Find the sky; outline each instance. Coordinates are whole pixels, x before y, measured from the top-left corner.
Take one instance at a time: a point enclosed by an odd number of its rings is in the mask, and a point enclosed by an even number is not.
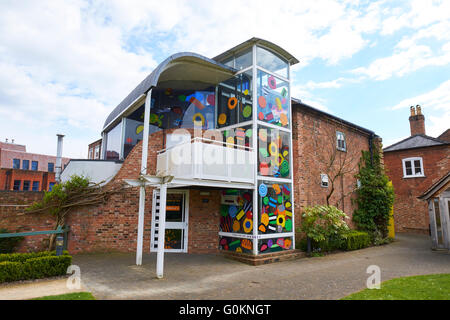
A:
[[[8,139],[27,146],[29,152],[56,155],[56,133],[65,134],[63,155],[72,158],[87,158],[87,145],[98,139],[107,116],[156,66],[171,54],[184,51],[194,52],[211,58],[255,36],[279,45],[301,61],[292,68],[292,95],[310,105],[376,132],[387,146],[409,136],[409,106],[420,104],[425,117],[427,134],[436,137],[450,127],[450,0],[373,1],[353,0],[236,1],[192,0],[180,1],[126,0],[0,0],[0,141]]]

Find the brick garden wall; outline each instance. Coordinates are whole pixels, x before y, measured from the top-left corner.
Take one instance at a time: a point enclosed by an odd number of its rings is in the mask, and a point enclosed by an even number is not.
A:
[[[0,228],[4,228],[12,233],[34,231],[53,230],[55,225],[55,220],[50,214],[29,214],[25,212],[26,207],[33,202],[41,200],[44,194],[43,192],[38,192],[26,191],[22,192],[12,191],[0,191]],[[28,236],[19,244],[18,251],[21,252],[38,251],[47,249],[48,245],[48,236],[44,235],[37,236]]]
[[[416,198],[421,194],[450,170],[450,146],[435,146],[430,147],[387,152],[384,153],[384,158],[387,174],[393,183],[396,198],[394,204],[394,214],[395,230],[398,232],[407,232],[428,234],[429,230],[429,216],[426,202]],[[409,178],[403,178],[403,174],[402,159],[411,157],[422,157],[425,177]]]

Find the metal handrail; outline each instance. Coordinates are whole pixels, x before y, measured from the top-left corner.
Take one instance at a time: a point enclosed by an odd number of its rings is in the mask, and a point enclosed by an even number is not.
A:
[[[243,150],[247,150],[252,153],[253,149],[254,148],[235,144],[234,144],[222,141],[209,139],[199,137],[195,137],[191,139],[191,140],[183,142],[174,146],[157,151],[158,155],[163,153],[167,151],[183,145],[190,144],[197,141],[204,142],[202,141],[214,143],[226,146],[234,147],[238,147],[238,149]]]

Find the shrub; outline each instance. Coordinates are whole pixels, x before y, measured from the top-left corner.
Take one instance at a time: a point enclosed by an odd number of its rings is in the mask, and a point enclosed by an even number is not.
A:
[[[336,207],[329,205],[325,206],[319,205],[312,207],[307,207],[302,215],[300,231],[303,232],[310,238],[318,243],[334,237],[335,238],[350,229],[344,219],[348,219],[347,215]]]
[[[10,253],[14,252],[14,251],[16,247],[24,238],[25,237],[12,237],[10,238],[0,238],[0,254]],[[0,233],[11,233],[6,229],[2,228],[1,230],[0,228]]]
[[[373,148],[374,152],[372,158],[369,152],[363,151],[362,161],[359,165],[359,173],[355,176],[361,181],[361,186],[356,189],[356,197],[355,201],[357,205],[357,209],[353,212],[353,220],[356,224],[358,229],[366,231],[370,233],[381,232],[383,238],[387,237],[390,214],[394,201],[394,191],[392,186],[389,182],[389,178],[385,174],[381,159],[381,155],[378,148]]]
[[[362,249],[369,246],[371,243],[370,235],[366,232],[365,232],[353,230],[343,235],[342,234],[341,249],[343,250],[348,250],[346,251]]]
[[[66,252],[60,256],[55,256],[55,252],[38,252],[40,253],[6,254],[0,255],[0,262],[0,283],[22,280],[36,279],[55,276],[65,275],[69,266],[71,265],[72,257]]]

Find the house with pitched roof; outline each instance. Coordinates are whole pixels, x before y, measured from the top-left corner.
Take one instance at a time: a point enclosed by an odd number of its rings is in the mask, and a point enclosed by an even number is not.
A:
[[[421,233],[428,234],[435,229],[431,222],[427,203],[417,198],[434,184],[450,172],[450,148],[449,129],[436,138],[426,135],[425,126],[425,117],[422,112],[421,106],[410,107],[410,115],[409,119],[410,125],[411,135],[407,138],[383,149],[384,161],[387,173],[393,184],[395,192],[394,213],[395,228],[397,232]]]

